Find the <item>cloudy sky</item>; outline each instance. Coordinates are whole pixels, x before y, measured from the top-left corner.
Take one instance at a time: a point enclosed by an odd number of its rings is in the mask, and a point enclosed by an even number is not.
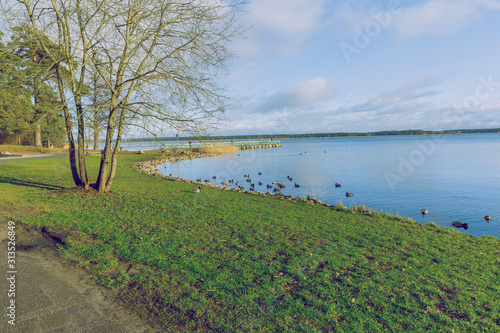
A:
[[[316,0],[253,0],[241,20],[248,27],[247,38],[233,45],[237,57],[231,64],[231,73],[227,79],[227,85],[238,102],[227,114],[227,127],[220,130],[220,134],[248,134],[338,132],[419,129],[429,130],[500,127],[500,0],[354,0],[350,1]]]

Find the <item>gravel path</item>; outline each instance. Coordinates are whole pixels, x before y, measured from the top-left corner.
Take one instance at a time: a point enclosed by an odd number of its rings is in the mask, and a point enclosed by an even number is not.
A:
[[[0,318],[0,332],[66,332],[103,332],[107,333],[122,332],[161,332],[151,328],[148,324],[133,316],[110,300],[111,296],[107,291],[89,284],[90,276],[82,269],[76,268],[61,260],[51,246],[51,242],[42,236],[36,237],[24,237],[16,232],[15,273],[9,273],[13,269],[8,267],[8,219],[0,213],[0,251],[2,276],[5,276],[0,283],[0,296],[2,311]],[[7,316],[11,300],[15,300],[15,327],[7,322],[11,319]],[[15,283],[11,284],[9,279],[15,276]],[[15,296],[11,295],[15,287]]]

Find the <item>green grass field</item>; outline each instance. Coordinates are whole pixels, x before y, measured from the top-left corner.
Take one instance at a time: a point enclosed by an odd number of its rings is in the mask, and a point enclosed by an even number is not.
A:
[[[155,158],[155,151],[142,155],[124,154],[119,157],[117,176],[111,193],[100,195],[74,190],[67,159],[51,159],[0,164],[0,208],[18,221],[33,225],[65,226],[82,234],[58,249],[62,257],[89,270],[98,284],[117,290],[118,300],[158,326],[171,331],[274,332],[403,332],[500,332],[500,240],[493,237],[476,238],[431,224],[422,225],[410,220],[369,211],[361,212],[250,194],[244,194],[204,187],[200,194],[191,192],[197,185],[142,174],[133,168],[137,162]],[[88,157],[89,176],[95,177],[100,157]]]

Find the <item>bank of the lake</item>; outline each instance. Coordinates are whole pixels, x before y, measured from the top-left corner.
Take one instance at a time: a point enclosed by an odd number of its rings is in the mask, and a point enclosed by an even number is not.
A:
[[[500,206],[498,200],[500,189],[500,155],[493,153],[500,151],[500,134],[473,134],[467,135],[415,136],[289,139],[281,140],[282,147],[274,149],[261,149],[224,155],[214,159],[199,159],[181,163],[172,163],[158,166],[161,172],[190,180],[209,179],[212,184],[227,182],[229,187],[236,187],[236,181],[247,190],[251,187],[258,191],[274,191],[266,187],[276,181],[286,186],[280,193],[304,198],[308,195],[333,205],[340,201],[347,207],[364,206],[376,210],[414,219],[421,223],[433,222],[441,226],[451,228],[453,220],[467,223],[469,228],[461,231],[474,236],[492,235],[500,239]],[[421,209],[426,209],[430,212],[422,217]],[[488,215],[493,218],[489,223],[483,218]],[[353,197],[345,197],[346,192],[354,193]],[[250,183],[245,175],[250,175]]]
[[[145,155],[123,154],[119,156],[119,167],[111,194],[99,195],[73,189],[67,158],[0,164],[0,207],[17,221],[32,225],[49,225],[53,233],[66,228],[77,232],[60,249],[61,256],[92,272],[97,283],[118,290],[120,301],[167,331],[182,330],[234,332],[239,331],[333,331],[356,332],[379,331],[461,331],[491,332],[500,331],[500,279],[499,275],[500,241],[493,237],[473,237],[432,224],[422,225],[410,220],[369,211],[362,212],[259,195],[238,193],[204,186],[198,194],[191,191],[199,185],[137,172],[137,163],[174,157],[147,151]],[[99,157],[88,157],[89,175],[96,174]],[[27,214],[15,215],[24,210]]]

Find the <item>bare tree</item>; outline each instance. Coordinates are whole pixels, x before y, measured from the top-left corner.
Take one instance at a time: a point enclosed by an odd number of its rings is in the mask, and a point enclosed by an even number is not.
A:
[[[229,2],[224,0],[15,0],[16,4],[9,9],[21,23],[29,22],[36,34],[47,36],[60,46],[60,52],[52,52],[43,45],[44,39],[35,37],[55,65],[56,73],[61,66],[70,72],[69,89],[65,89],[64,79],[59,81],[60,98],[64,105],[68,138],[70,145],[70,158],[74,180],[77,185],[86,188],[90,186],[86,172],[84,152],[85,135],[84,108],[82,102],[82,94],[89,67],[94,68],[105,83],[110,92],[104,150],[96,183],[92,185],[100,192],[108,191],[115,176],[117,155],[125,124],[140,125],[146,123],[165,124],[184,132],[198,133],[217,123],[217,119],[223,115],[229,101],[218,79],[227,72],[226,64],[232,55],[228,47],[230,42],[241,35],[236,16],[244,4],[240,2]],[[68,90],[71,95],[75,111],[78,136],[78,164],[75,157],[75,145],[66,96]]]
[[[90,127],[87,132],[92,136],[93,142],[93,149],[98,150],[100,134],[106,127],[107,117],[109,109],[109,105],[111,98],[111,91],[94,66],[89,69],[89,78],[85,95],[86,97],[86,110],[85,114],[86,118],[86,124]],[[89,144],[87,143],[87,148]]]

